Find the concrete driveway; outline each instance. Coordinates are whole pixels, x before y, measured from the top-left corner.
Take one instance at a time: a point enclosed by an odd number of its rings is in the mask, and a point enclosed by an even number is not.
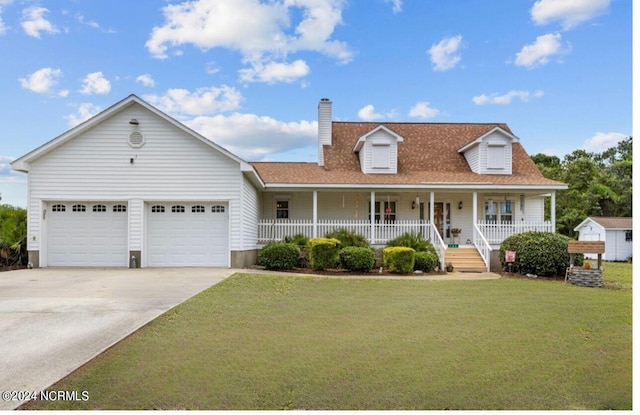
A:
[[[206,268],[143,269],[66,269],[20,270],[0,273],[0,391],[42,391],[103,351],[166,311],[231,275],[238,270]],[[7,401],[0,399],[0,410],[17,408],[21,401]]]

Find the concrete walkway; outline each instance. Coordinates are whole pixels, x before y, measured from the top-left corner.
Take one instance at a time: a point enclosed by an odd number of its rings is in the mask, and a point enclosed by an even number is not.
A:
[[[0,391],[42,391],[163,313],[240,270],[203,268],[181,268],[177,269],[40,269],[0,272]],[[1,395],[0,410],[14,409],[23,402],[6,399],[6,395]]]

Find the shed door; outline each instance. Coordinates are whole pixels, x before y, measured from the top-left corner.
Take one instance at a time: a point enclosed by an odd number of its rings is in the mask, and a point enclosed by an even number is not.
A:
[[[163,203],[147,203],[147,265],[151,267],[198,266],[210,266],[225,267],[229,266],[229,219],[227,203],[188,203],[167,202]]]
[[[48,204],[47,214],[45,218],[47,225],[47,265],[51,266],[124,267],[128,266],[128,246],[127,242],[128,216],[126,202],[57,202]]]

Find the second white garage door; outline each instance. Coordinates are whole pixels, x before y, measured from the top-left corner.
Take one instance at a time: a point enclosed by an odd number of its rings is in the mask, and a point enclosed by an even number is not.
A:
[[[229,220],[227,203],[184,203],[168,202],[166,203],[148,203],[146,207],[147,227],[147,265],[151,267],[196,266],[212,266],[225,267],[229,266]]]

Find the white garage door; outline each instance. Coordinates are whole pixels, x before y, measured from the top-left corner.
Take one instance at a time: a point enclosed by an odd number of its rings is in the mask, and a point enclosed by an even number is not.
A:
[[[155,267],[186,266],[218,266],[225,267],[229,265],[229,220],[227,203],[184,203],[169,202],[165,203],[147,203],[147,258],[148,266]]]
[[[128,222],[127,204],[123,202],[116,203],[88,202],[60,202],[49,204],[46,217],[47,225],[47,266],[87,266],[91,267],[128,266],[127,226]]]

